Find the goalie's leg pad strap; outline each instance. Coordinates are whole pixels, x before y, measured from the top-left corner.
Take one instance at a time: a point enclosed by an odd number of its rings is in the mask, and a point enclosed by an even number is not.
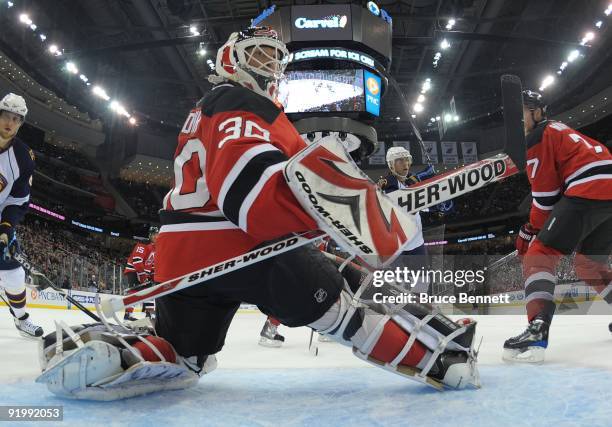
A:
[[[384,328],[372,351],[368,354],[375,359],[383,362],[390,363],[395,366],[399,364],[414,367],[418,365],[427,353],[427,349],[419,342],[415,342],[413,335],[409,335],[398,325],[392,319],[384,323]],[[410,346],[405,345],[411,340],[412,342]]]
[[[410,334],[387,315],[380,314],[364,305],[356,305],[351,299],[347,292],[343,291],[339,299],[322,318],[309,325],[320,333],[329,335],[337,341],[348,346],[353,346],[361,353],[386,363],[394,362],[401,355],[397,363],[416,367],[430,353],[422,343],[412,338]]]

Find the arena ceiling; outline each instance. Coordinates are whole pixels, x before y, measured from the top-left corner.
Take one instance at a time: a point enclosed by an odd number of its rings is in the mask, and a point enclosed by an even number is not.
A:
[[[506,73],[519,74],[527,87],[537,88],[548,73],[556,77],[556,82],[545,90],[553,105],[553,112],[563,112],[575,108],[612,85],[612,39],[608,28],[612,23],[604,13],[610,1],[602,0],[402,0],[398,1],[378,0],[393,19],[393,56],[390,73],[399,83],[409,104],[413,105],[426,78],[431,78],[432,88],[416,121],[423,130],[437,128],[431,119],[447,109],[451,98],[455,100],[461,125],[484,116],[499,107],[499,75]],[[1,48],[39,81],[82,110],[102,116],[107,113],[103,104],[92,96],[88,87],[61,68],[65,60],[72,60],[95,82],[105,87],[111,97],[121,99],[142,123],[147,120],[175,128],[183,122],[186,113],[210,87],[206,79],[211,70],[206,62],[231,32],[248,26],[251,19],[271,5],[350,3],[346,1],[244,0],[100,0],[12,1],[20,12],[27,12],[47,38],[63,48],[63,57],[51,56],[29,29],[5,11],[7,0],[0,0]],[[396,93],[388,91],[377,127],[380,135],[408,135],[406,114]],[[579,50],[580,56],[559,75],[556,71],[572,50]],[[450,44],[437,66],[433,66],[434,57],[445,37]],[[603,23],[595,31],[595,38],[581,46],[580,40],[603,17]],[[445,28],[451,18],[457,21],[450,31]],[[189,26],[195,26],[200,34],[194,37]],[[599,112],[599,118],[606,115],[604,102]]]

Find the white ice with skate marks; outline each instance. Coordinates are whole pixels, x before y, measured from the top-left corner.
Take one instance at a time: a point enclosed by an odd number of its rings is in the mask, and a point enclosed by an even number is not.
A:
[[[484,337],[479,359],[483,387],[479,390],[438,392],[422,385],[370,366],[353,357],[349,349],[334,343],[318,343],[320,356],[314,357],[308,351],[309,330],[305,328],[291,329],[281,326],[278,331],[287,338],[281,349],[264,348],[257,344],[265,317],[258,314],[238,314],[231,326],[225,348],[218,356],[219,368],[208,376],[203,377],[196,388],[107,403],[62,400],[50,394],[44,385],[33,383],[39,372],[37,343],[19,336],[7,311],[4,307],[0,315],[0,405],[64,405],[64,421],[56,425],[127,425],[134,426],[169,425],[346,426],[378,425],[439,426],[610,426],[612,422],[612,336],[607,328],[612,316],[556,316],[551,329],[551,340],[545,364],[538,366],[506,365],[501,360],[501,345],[507,337],[521,333],[526,325],[525,316],[478,316],[478,334]],[[32,319],[51,331],[54,320],[60,318],[71,324],[88,322],[88,318],[76,311],[31,309]]]

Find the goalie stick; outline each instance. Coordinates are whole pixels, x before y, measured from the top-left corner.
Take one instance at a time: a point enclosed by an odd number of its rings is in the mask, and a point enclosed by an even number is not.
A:
[[[421,210],[481,188],[489,184],[503,180],[524,170],[526,159],[526,147],[524,139],[522,107],[522,88],[520,79],[513,75],[502,75],[501,80],[501,87],[503,107],[505,144],[503,152],[475,163],[441,174],[420,182],[407,189],[397,190],[388,194],[399,206],[405,208],[408,212]],[[417,137],[420,142],[420,136],[417,132]]]
[[[423,181],[407,190],[398,190],[387,195],[409,213],[414,213],[428,207],[481,188],[490,183],[499,181],[515,174],[524,169],[525,149],[522,110],[522,91],[520,79],[512,75],[503,75],[501,79],[504,115],[504,125],[506,129],[505,152],[489,158]],[[320,232],[313,237],[307,237],[314,235],[310,232],[294,236],[204,268],[167,281],[139,292],[124,297],[108,299],[97,305],[98,313],[106,316],[143,301],[156,298],[212,279],[279,254],[313,242],[326,235]]]

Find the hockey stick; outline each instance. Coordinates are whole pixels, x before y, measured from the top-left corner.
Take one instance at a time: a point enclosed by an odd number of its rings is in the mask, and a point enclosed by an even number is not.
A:
[[[57,286],[42,273],[33,266],[23,254],[19,253],[16,253],[12,256],[15,261],[19,262],[26,272],[32,277],[42,282],[42,284],[33,286],[38,290],[43,290],[49,287],[59,293],[68,301],[95,321],[101,323],[101,319],[73,298],[63,289]]]
[[[400,88],[398,83],[396,79],[392,76],[390,74],[386,74],[385,76],[395,90],[399,97],[405,113],[417,141],[421,147],[422,153],[425,155],[428,165],[431,166],[434,173],[436,172],[433,163],[425,146],[420,133],[414,121],[410,112],[409,104]]]
[[[273,242],[265,246],[192,272],[129,295],[115,298],[110,298],[96,304],[97,311],[104,316],[113,316],[115,312],[143,301],[153,299],[190,287],[235,271],[313,242],[325,236],[323,232],[316,231],[303,233],[278,241]]]
[[[318,345],[316,344],[315,343],[313,347],[314,335],[314,329],[311,329],[310,334],[309,347],[309,353],[314,356],[318,356]]]
[[[473,191],[486,185],[517,173],[518,169],[511,159],[515,150],[525,150],[524,140],[521,133],[521,141],[517,132],[506,132],[507,137],[513,137],[512,141],[506,139],[506,151],[511,154],[502,154],[422,182],[407,190],[400,190],[388,194],[399,206],[407,209],[408,213],[413,213],[463,194]],[[319,232],[314,236],[309,232],[280,241],[204,268],[167,281],[148,289],[120,298],[111,298],[96,305],[97,313],[107,316],[113,316],[115,312],[148,299],[153,299],[209,280],[296,248],[313,242],[326,234]],[[502,90],[505,113],[504,118],[506,128],[519,126],[522,130],[521,81],[515,76],[502,76]],[[424,206],[420,200],[424,194],[430,199]],[[415,126],[417,138],[421,136]],[[413,192],[416,203],[412,203]],[[442,195],[442,190],[447,193]],[[404,196],[408,197],[405,201]]]
[[[513,75],[502,75],[501,80],[501,85],[504,119],[504,152],[469,165],[456,169],[420,182],[407,189],[397,190],[388,194],[400,207],[404,207],[408,211],[421,210],[470,192],[474,191],[494,182],[500,181],[524,170],[526,155],[526,147],[524,139],[522,105],[522,88],[520,79]]]
[[[495,261],[488,266],[487,267],[488,270],[493,270],[503,265],[509,261],[515,258],[518,254],[518,250],[516,250],[512,252]]]
[[[213,265],[186,274],[159,284],[153,287],[122,297],[105,299],[97,309],[99,313],[109,317],[118,311],[146,300],[153,299],[206,281],[237,270],[296,248],[314,242],[327,234],[320,232],[308,232],[285,239],[223,261]],[[475,171],[481,176],[487,174],[488,167],[493,175],[494,165],[506,171],[504,160],[495,159],[493,165],[490,160],[484,160],[475,164],[467,166],[456,171],[453,173],[468,176]],[[419,190],[429,194],[438,190],[430,190],[445,180],[450,179],[447,173],[419,183]],[[406,203],[403,198],[409,190],[398,190],[387,195],[392,196],[399,192],[398,203],[401,207],[406,207],[408,213],[414,213],[423,210],[422,206],[414,206],[410,203]],[[480,185],[473,185],[462,189],[461,194],[470,192],[487,184],[482,182]],[[436,200],[431,205],[441,202]],[[513,162],[506,156],[508,162]]]

